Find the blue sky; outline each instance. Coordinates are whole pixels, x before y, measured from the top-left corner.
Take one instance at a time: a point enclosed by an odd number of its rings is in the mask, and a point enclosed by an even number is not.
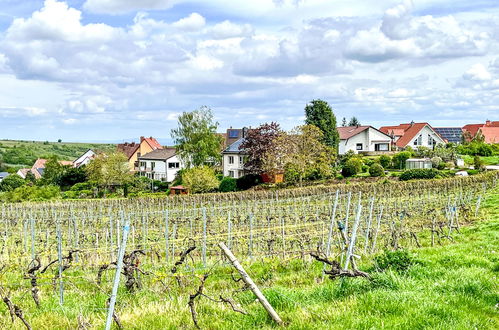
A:
[[[303,123],[303,107],[312,99],[320,98],[330,102],[338,118],[356,116],[364,124],[378,126],[412,121],[427,121],[436,126],[456,126],[499,118],[499,12],[498,1],[390,0],[367,1],[361,0],[75,0],[68,1],[0,0],[0,138],[39,140],[92,141],[118,141],[151,135],[167,140],[179,114],[205,105],[212,108],[222,131],[229,127],[254,126],[267,121],[278,121],[286,130]]]

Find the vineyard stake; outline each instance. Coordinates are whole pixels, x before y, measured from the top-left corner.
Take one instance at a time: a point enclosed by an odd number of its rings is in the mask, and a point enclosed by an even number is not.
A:
[[[353,256],[354,249],[357,235],[357,232],[361,216],[362,210],[362,206],[359,201],[356,218],[352,229],[352,234],[348,243],[348,247],[344,270],[347,270],[350,262],[350,260]]]
[[[240,274],[242,279],[256,296],[262,305],[266,310],[274,321],[279,325],[283,325],[283,322],[279,316],[275,311],[266,298],[256,285],[251,278],[244,269],[240,263],[231,251],[227,247],[223,242],[219,242],[219,246],[230,261],[234,267]]]
[[[167,209],[165,212],[165,256],[166,262],[169,262],[169,213]]]
[[[35,258],[35,223],[33,215],[31,214],[30,220],[31,238],[31,250],[32,260],[36,259]]]
[[[59,221],[55,220],[57,221],[57,242],[58,258],[59,270],[58,268],[59,278],[59,296],[60,300],[59,301],[61,306],[63,305],[64,301],[64,291],[62,274],[63,270],[62,259],[62,236],[61,229]]]
[[[207,243],[207,225],[206,208],[204,208],[202,209],[203,219],[203,234],[202,251],[202,255],[203,267],[206,267],[206,263]]]
[[[123,267],[123,260],[126,248],[127,241],[128,235],[130,228],[130,221],[131,220],[127,219],[123,227],[122,241],[120,245],[120,249],[119,249],[117,266],[115,274],[113,286],[111,295],[106,323],[105,328],[106,330],[110,330],[113,318],[119,284],[120,279],[121,271]]]

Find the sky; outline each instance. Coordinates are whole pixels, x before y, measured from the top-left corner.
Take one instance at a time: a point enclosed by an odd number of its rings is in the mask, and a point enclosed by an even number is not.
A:
[[[305,105],[313,99],[323,99],[331,105],[339,121],[344,117],[356,116],[362,124],[376,126],[426,121],[435,126],[456,126],[499,119],[499,2],[495,0],[376,0],[103,0],[0,0],[0,139],[84,141],[123,141],[151,135],[167,141],[180,113],[207,106],[212,109],[221,132],[230,127],[256,126],[264,122],[277,121],[286,130],[303,123]]]

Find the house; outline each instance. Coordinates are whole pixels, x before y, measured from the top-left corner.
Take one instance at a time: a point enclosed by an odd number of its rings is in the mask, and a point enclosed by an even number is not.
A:
[[[35,161],[34,165],[30,168],[25,168],[18,170],[16,174],[25,179],[27,174],[30,172],[35,176],[35,179],[39,179],[42,178],[45,169],[46,163],[49,161],[46,159],[40,158]],[[57,161],[63,166],[73,166],[73,162],[71,161]]]
[[[0,172],[0,182],[8,176],[11,174],[7,172]]]
[[[240,138],[228,146],[222,153],[223,175],[228,177],[237,178],[244,176],[244,159],[245,155],[244,150],[239,149],[244,141],[244,137]]]
[[[163,148],[156,139],[152,137],[146,138],[142,136],[140,139],[140,143],[136,143],[134,142],[130,143],[126,142],[122,144],[118,144],[117,150],[123,152],[127,156],[129,167],[132,171],[138,171],[138,157],[139,157],[148,153],[155,150],[161,149]]]
[[[382,132],[391,136],[393,141],[392,144],[398,149],[403,149],[409,146],[413,148],[417,148],[422,146],[430,148],[434,148],[438,144],[444,144],[447,142],[427,123],[418,123],[413,122],[406,124],[401,124],[397,126],[385,126],[378,129]]]
[[[459,144],[462,142],[463,130],[461,127],[434,127],[435,132],[439,134],[443,139],[447,140],[447,142],[452,143]]]
[[[93,150],[89,149],[82,155],[75,160],[73,161],[73,165],[75,168],[79,168],[88,164],[92,160],[95,158],[96,154]]]
[[[343,155],[349,151],[353,151],[355,153],[382,153],[389,152],[392,140],[390,136],[382,132],[371,126],[351,126],[347,127],[339,127],[337,128],[340,138],[338,154]]]
[[[462,129],[464,133],[468,140],[470,140],[478,136],[483,137],[484,142],[492,144],[493,143],[499,143],[499,121],[492,121],[488,120],[483,124],[473,124],[465,125]]]
[[[157,149],[142,156],[138,157],[138,165],[137,170],[140,176],[145,176],[151,179],[169,182],[173,182],[179,170],[185,168],[185,166],[176,154],[175,148],[163,148],[161,149]]]

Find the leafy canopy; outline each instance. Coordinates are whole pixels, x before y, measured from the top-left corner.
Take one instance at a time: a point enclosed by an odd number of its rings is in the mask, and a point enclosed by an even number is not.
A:
[[[312,101],[306,105],[305,110],[305,117],[306,115],[305,124],[308,125],[313,125],[319,128],[323,132],[322,142],[328,146],[332,147],[336,150],[338,150],[339,140],[339,134],[337,130],[337,121],[332,109],[326,101],[318,99]]]
[[[171,130],[171,136],[174,141],[178,155],[188,167],[205,165],[206,163],[217,164],[220,162],[221,156],[220,152],[222,147],[223,138],[217,134],[218,123],[214,121],[212,112],[210,108],[204,106],[199,109],[191,112],[184,112],[178,119],[178,127]]]

